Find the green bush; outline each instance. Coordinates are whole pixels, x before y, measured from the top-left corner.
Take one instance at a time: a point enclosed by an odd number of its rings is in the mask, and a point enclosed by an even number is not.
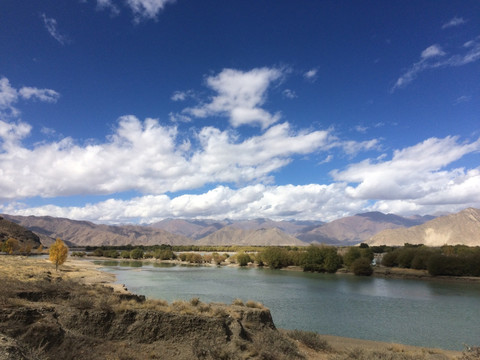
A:
[[[398,265],[397,260],[397,253],[394,251],[392,251],[385,254],[384,255],[382,259],[382,265],[388,267],[393,267],[397,265]]]
[[[245,253],[238,253],[236,257],[237,261],[240,266],[247,266],[249,262],[251,262],[252,261],[249,255]]]
[[[368,276],[372,275],[373,271],[373,269],[371,265],[371,262],[366,258],[358,258],[352,263],[351,267],[354,274],[360,276]]]
[[[269,247],[263,251],[262,250],[261,257],[261,261],[265,263],[272,269],[277,269],[289,266],[291,262],[289,255],[288,250],[278,247]]]
[[[310,271],[323,272],[334,273],[341,267],[342,263],[342,257],[338,255],[336,247],[326,246],[318,246],[310,245],[306,250],[303,256],[303,271]]]
[[[343,262],[346,267],[349,268],[351,267],[355,260],[362,257],[362,255],[360,249],[356,247],[349,247],[347,251],[343,257]]]
[[[139,248],[134,248],[130,253],[131,260],[132,259],[142,259],[144,254],[143,250]]]
[[[120,253],[120,257],[124,259],[126,259],[130,258],[130,251],[126,250],[124,250]]]

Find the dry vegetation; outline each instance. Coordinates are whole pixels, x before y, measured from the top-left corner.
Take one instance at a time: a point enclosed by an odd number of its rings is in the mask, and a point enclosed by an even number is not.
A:
[[[353,343],[349,340],[319,335],[313,332],[276,330],[269,312],[261,303],[236,299],[230,305],[202,302],[197,298],[171,302],[149,299],[105,286],[112,278],[109,274],[99,273],[87,262],[68,262],[56,272],[55,266],[45,260],[21,257],[1,256],[0,261],[0,271],[3,279],[0,294],[0,359],[122,359],[248,359],[277,360],[300,359],[339,360],[359,359],[377,360],[440,360],[449,359],[474,360],[479,353],[478,347],[464,354],[437,350],[430,350],[404,346],[360,341]]]

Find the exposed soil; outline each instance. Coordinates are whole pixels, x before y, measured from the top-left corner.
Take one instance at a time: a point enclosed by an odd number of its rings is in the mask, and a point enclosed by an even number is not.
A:
[[[294,338],[289,331],[276,329],[269,310],[257,303],[236,301],[235,305],[215,304],[205,304],[196,299],[169,303],[159,300],[147,300],[143,297],[128,293],[124,288],[106,286],[114,280],[114,276],[97,270],[93,264],[83,261],[69,261],[56,272],[54,265],[43,259],[7,256],[0,256],[0,275],[2,279],[0,295],[0,360],[35,359],[165,359],[320,359],[333,360],[350,359],[433,360],[462,358],[462,353],[432,349],[426,349],[390,344],[332,337],[322,337],[315,334],[300,332]]]

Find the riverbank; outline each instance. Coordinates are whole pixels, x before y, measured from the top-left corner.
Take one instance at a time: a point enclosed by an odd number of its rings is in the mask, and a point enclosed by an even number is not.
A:
[[[395,267],[387,267],[378,265],[373,267],[374,270],[371,276],[381,278],[404,279],[424,280],[433,281],[459,282],[466,283],[480,283],[480,277],[454,276],[432,276],[425,270],[420,270]],[[152,258],[146,259],[136,259],[134,260],[102,257],[84,256],[83,259],[92,261],[97,260],[120,261],[138,261],[146,263],[161,263],[177,265],[199,266],[220,267],[218,266],[237,267],[241,266],[237,263],[232,263],[227,260],[221,264],[216,264],[212,262],[208,263],[191,263],[187,261],[175,260],[160,260]],[[303,268],[299,266],[289,266],[277,270],[284,271],[303,272]],[[344,268],[340,268],[336,273],[342,275],[355,275],[351,272]],[[250,263],[245,267],[252,268],[257,268],[262,267],[255,263]]]
[[[87,344],[99,356],[93,358],[130,359],[144,358],[145,353],[151,354],[150,358],[173,358],[178,359],[215,358],[212,348],[230,354],[228,359],[256,358],[289,359],[321,359],[330,360],[353,359],[376,359],[374,353],[382,353],[383,358],[394,359],[461,359],[463,355],[459,352],[434,349],[427,349],[401,345],[329,336],[313,336],[318,346],[307,345],[311,336],[303,331],[300,340],[291,337],[291,331],[277,331],[268,310],[252,302],[251,307],[239,304],[232,306],[203,304],[195,301],[171,304],[159,301],[146,301],[128,292],[121,286],[116,285],[114,291],[108,290],[115,280],[114,275],[99,271],[97,265],[85,260],[68,260],[56,273],[54,266],[46,260],[21,257],[1,256],[0,261],[0,272],[9,290],[0,295],[1,314],[0,339],[0,360],[2,352],[2,343],[17,344],[18,353],[33,351],[49,354],[60,355],[62,351],[82,351]],[[260,357],[265,350],[275,355],[275,349],[284,349],[274,357]],[[146,325],[157,332],[145,339]],[[35,359],[24,355],[23,359]]]

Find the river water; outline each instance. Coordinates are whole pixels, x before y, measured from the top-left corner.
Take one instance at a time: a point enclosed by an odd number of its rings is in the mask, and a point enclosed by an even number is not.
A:
[[[168,301],[187,300],[197,296],[203,302],[216,302],[231,303],[236,298],[259,301],[270,309],[275,323],[278,328],[308,330],[324,334],[455,350],[462,350],[465,345],[480,346],[480,284],[450,282],[392,279],[333,274],[322,274],[252,268],[186,266],[152,263],[113,261],[98,261],[103,270],[116,274],[118,283],[125,284],[130,291],[152,298],[160,298]]]

